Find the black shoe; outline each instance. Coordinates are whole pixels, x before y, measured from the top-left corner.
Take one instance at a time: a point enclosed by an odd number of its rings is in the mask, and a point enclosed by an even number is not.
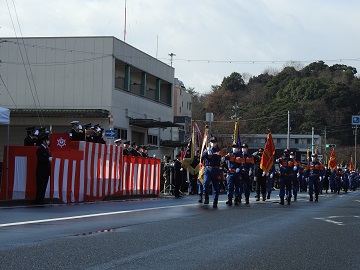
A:
[[[207,196],[205,196],[204,204],[209,204],[209,197]]]
[[[218,200],[217,199],[213,201],[213,208],[217,208]]]
[[[280,205],[284,205],[284,198],[282,198],[284,197],[280,198],[280,202],[279,203]]]
[[[309,201],[313,201],[313,197],[314,196],[310,195]]]

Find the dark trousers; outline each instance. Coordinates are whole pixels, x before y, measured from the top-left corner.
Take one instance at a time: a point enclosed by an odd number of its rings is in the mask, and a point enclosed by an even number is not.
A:
[[[260,193],[264,195],[266,194],[266,180],[267,176],[263,176],[261,175],[257,177],[256,186],[256,193],[259,199]]]
[[[46,170],[47,171],[41,171],[36,173],[36,203],[44,203],[45,194],[48,183],[50,172]]]

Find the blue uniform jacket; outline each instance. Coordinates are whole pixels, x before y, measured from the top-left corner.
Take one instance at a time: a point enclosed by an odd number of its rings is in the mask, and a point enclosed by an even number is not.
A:
[[[208,151],[204,151],[201,156],[201,158],[205,160],[205,168],[206,166],[215,167],[220,167],[221,160],[221,156],[218,152],[220,151],[220,148],[216,147],[215,148],[211,148],[213,154],[212,155],[208,155]]]

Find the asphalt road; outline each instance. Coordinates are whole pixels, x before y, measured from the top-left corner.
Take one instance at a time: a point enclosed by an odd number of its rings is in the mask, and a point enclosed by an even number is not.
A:
[[[290,206],[278,204],[277,192],[273,194],[272,199],[265,202],[256,202],[252,197],[249,206],[243,205],[230,207],[225,205],[225,195],[221,195],[218,209],[197,203],[197,196],[186,196],[180,199],[171,197],[156,199],[121,201],[67,205],[50,205],[38,207],[0,207],[0,269],[312,269],[360,269],[360,191],[340,195],[330,194],[321,195],[318,202],[309,202],[305,193],[301,193],[297,202],[293,202]]]

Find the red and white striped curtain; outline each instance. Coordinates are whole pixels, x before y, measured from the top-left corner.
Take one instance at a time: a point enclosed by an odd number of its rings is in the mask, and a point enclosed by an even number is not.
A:
[[[71,142],[71,150],[67,151],[61,151],[52,153],[52,171],[46,194],[46,198],[58,198],[64,202],[75,202],[101,200],[108,196],[119,195],[143,195],[148,194],[159,195],[160,191],[160,172],[161,164],[159,159],[136,157],[123,157],[122,152],[122,147],[102,144],[83,142]],[[6,200],[6,186],[8,187],[8,199],[34,199],[36,191],[36,177],[35,173],[36,165],[36,151],[37,147],[18,147],[10,146],[9,159],[9,180],[6,185],[6,174],[2,178],[0,196],[0,200]],[[4,158],[7,153],[4,150]]]

